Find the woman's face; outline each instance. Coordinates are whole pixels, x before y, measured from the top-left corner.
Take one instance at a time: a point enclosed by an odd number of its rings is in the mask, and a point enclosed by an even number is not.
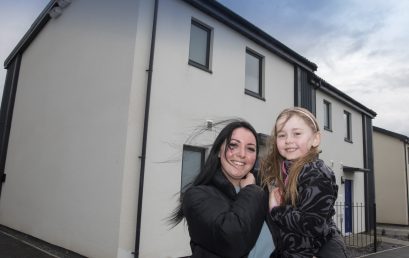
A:
[[[250,130],[240,127],[242,128],[236,128],[232,133],[231,139],[229,143],[225,142],[222,145],[219,154],[222,170],[224,174],[227,178],[233,185],[238,187],[241,179],[250,172],[254,165],[256,160],[257,147],[256,138]]]
[[[301,117],[294,115],[286,121],[287,117],[280,118],[277,122],[277,129],[276,142],[278,150],[281,156],[288,160],[295,160],[306,155],[309,150],[313,147],[318,146],[320,142],[320,138],[319,133],[314,132]]]

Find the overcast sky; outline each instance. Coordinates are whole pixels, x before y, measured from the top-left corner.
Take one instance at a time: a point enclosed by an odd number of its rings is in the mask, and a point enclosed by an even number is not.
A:
[[[224,5],[251,22],[303,56],[318,65],[318,75],[359,102],[376,112],[378,116],[374,119],[373,124],[388,130],[409,136],[409,104],[403,104],[409,100],[409,1],[402,0],[257,0],[218,0]],[[45,0],[0,0],[0,59],[3,67],[3,62],[49,1]],[[5,70],[1,68],[0,77],[0,94],[5,80]]]

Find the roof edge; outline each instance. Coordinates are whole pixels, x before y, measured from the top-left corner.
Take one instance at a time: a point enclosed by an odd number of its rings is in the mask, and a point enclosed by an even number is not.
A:
[[[12,62],[16,55],[24,51],[28,46],[34,39],[45,25],[51,18],[52,17],[48,14],[54,7],[58,5],[56,0],[51,0],[36,19],[25,34],[5,60],[4,63],[4,68],[7,69]]]
[[[312,82],[311,82],[314,86],[315,87],[324,91],[330,94],[332,93],[332,96],[342,101],[346,104],[358,110],[359,110],[367,115],[372,118],[376,117],[377,113],[371,109],[362,104],[348,95],[318,76],[319,75],[313,74]]]
[[[377,132],[382,133],[389,136],[396,138],[404,142],[405,143],[409,144],[409,137],[404,135],[387,130],[379,127],[373,126],[373,130]]]

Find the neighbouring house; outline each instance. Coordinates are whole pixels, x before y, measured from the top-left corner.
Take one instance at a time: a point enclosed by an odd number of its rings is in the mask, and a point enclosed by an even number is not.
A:
[[[408,185],[409,141],[409,137],[374,126],[373,128],[374,162],[375,185],[377,210],[377,222],[382,223],[404,225],[409,225],[409,192]]]
[[[0,224],[89,257],[184,257],[190,255],[189,238],[186,227],[183,223],[170,230],[167,219],[176,206],[180,190],[203,163],[208,148],[222,126],[219,121],[240,117],[253,124],[263,140],[270,134],[275,118],[282,109],[295,105],[306,107],[317,115],[323,131],[322,157],[334,170],[340,187],[339,202],[366,202],[371,208],[374,202],[372,132],[372,120],[377,114],[340,91],[314,74],[317,66],[216,1],[194,0],[165,0],[71,1],[52,0],[5,61],[7,73],[0,115],[0,175],[2,179],[0,201]],[[347,215],[349,211],[341,210],[336,222],[343,224],[343,232],[349,232]],[[366,211],[367,221],[375,219]]]

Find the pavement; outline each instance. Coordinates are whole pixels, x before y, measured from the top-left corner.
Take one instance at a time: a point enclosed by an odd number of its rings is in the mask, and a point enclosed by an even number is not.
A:
[[[379,251],[378,252],[361,256],[359,257],[378,258],[409,258],[409,226],[390,225],[384,224],[378,224],[377,231],[382,242],[384,242],[397,245],[397,247],[385,250]]]
[[[86,257],[81,255],[48,243],[41,240],[1,225],[0,226],[0,258],[53,258],[57,257],[60,258],[83,258]],[[379,236],[382,242],[384,242],[396,245],[397,247],[360,256],[358,257],[379,258],[409,258],[409,226],[402,226],[380,225],[376,228],[381,235],[383,230],[383,235]]]
[[[29,258],[33,257],[40,258],[46,258],[57,257],[34,246],[26,242],[20,240],[4,232],[0,232],[0,257],[5,258]]]
[[[84,258],[86,257],[79,254],[63,248],[58,246],[53,245],[42,240],[34,237],[12,229],[4,226],[0,224],[0,257],[3,258],[67,258]]]
[[[362,256],[359,257],[378,258],[409,258],[409,246],[402,246],[404,247],[399,247],[382,251],[375,253]]]

